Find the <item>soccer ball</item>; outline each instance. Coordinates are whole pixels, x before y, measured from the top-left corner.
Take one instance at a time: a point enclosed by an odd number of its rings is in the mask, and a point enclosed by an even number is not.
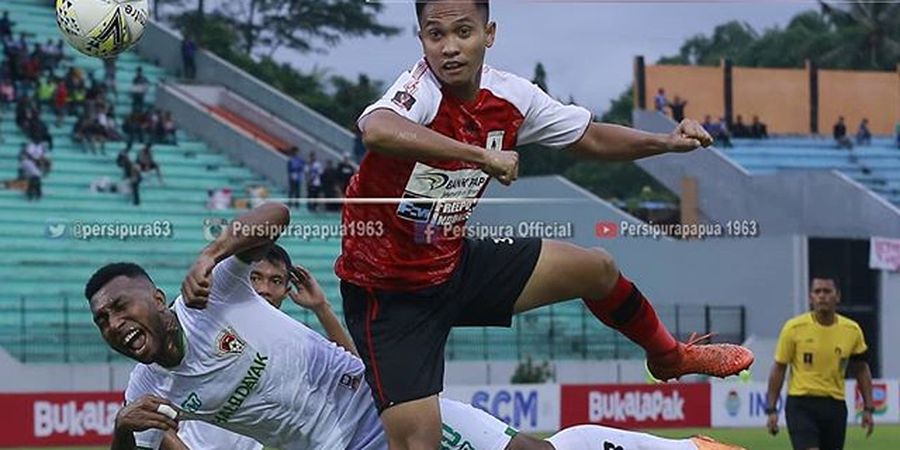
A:
[[[148,0],[57,0],[56,7],[57,24],[67,42],[77,50],[92,57],[105,58],[116,55],[130,48],[140,39],[149,16]]]

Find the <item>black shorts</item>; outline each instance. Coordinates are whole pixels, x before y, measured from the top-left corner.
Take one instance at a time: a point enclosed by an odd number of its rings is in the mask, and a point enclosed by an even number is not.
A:
[[[520,239],[499,241],[466,239],[457,268],[447,281],[439,285],[412,292],[393,292],[366,289],[346,282],[340,282],[345,318],[349,331],[366,366],[366,378],[372,390],[379,412],[393,405],[435,395],[442,391],[444,370],[444,349],[451,328],[455,326],[510,326],[515,302],[524,288],[534,269],[541,251],[541,239]]]
[[[848,412],[844,401],[826,397],[796,396],[788,396],[785,411],[788,430],[792,444],[794,450],[807,450],[811,448],[817,448],[821,450],[842,450],[844,446]]]

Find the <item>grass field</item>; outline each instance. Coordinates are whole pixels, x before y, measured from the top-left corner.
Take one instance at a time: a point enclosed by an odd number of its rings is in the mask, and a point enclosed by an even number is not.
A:
[[[703,434],[732,444],[741,445],[750,450],[792,450],[786,433],[783,429],[777,437],[771,437],[761,428],[755,429],[698,429],[656,430],[650,431],[655,434],[672,437],[683,437],[695,434]],[[867,439],[861,429],[855,426],[851,427],[848,431],[848,437],[844,450],[895,450],[900,449],[900,425],[877,426],[875,432],[871,438]],[[68,447],[66,448],[22,448],[10,450],[103,450],[103,447]]]

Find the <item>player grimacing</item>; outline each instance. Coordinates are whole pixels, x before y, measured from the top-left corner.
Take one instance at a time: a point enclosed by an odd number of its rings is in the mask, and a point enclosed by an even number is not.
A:
[[[378,222],[384,227],[385,237],[345,236],[335,270],[340,279],[346,323],[366,366],[366,374],[393,450],[434,450],[441,437],[441,415],[437,394],[442,390],[444,344],[453,326],[510,326],[511,315],[568,299],[581,298],[600,321],[618,330],[646,350],[650,372],[659,379],[673,379],[692,372],[724,377],[748,368],[753,360],[751,351],[735,345],[679,344],[661,323],[649,302],[619,270],[610,254],[601,249],[586,249],[553,240],[521,239],[492,242],[463,239],[459,232],[441,233],[464,225],[492,176],[507,185],[517,178],[518,160],[513,148],[532,143],[566,151],[580,158],[601,161],[631,160],[668,152],[687,152],[712,143],[711,137],[695,121],[685,120],[670,134],[652,134],[618,126],[592,123],[592,113],[578,106],[564,106],[526,80],[484,65],[485,51],[494,44],[497,26],[489,18],[489,5],[487,0],[418,0],[416,6],[424,58],[395,82],[382,99],[365,109],[358,122],[368,152],[345,193],[348,198],[402,199],[394,203],[344,205],[343,225]]]

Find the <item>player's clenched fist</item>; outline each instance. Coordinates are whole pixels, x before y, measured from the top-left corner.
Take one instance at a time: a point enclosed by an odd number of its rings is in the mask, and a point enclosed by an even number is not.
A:
[[[177,430],[177,423],[175,419],[164,413],[168,407],[168,411],[175,411],[173,405],[168,401],[164,399],[150,395],[146,395],[120,409],[116,417],[116,430],[122,432],[137,432],[144,431],[148,429],[173,430]],[[161,404],[165,407],[160,408]]]
[[[186,306],[193,308],[201,309],[205,308],[208,301],[211,287],[212,277],[212,271],[216,264],[215,259],[205,254],[201,254],[192,266],[185,278],[182,284],[181,293]]]
[[[684,119],[669,136],[668,150],[674,152],[688,152],[696,149],[700,147],[707,147],[713,144],[713,139],[705,129],[697,122],[691,119]]]
[[[518,161],[518,153],[514,151],[486,151],[486,161],[482,168],[484,172],[493,177],[505,185],[509,185],[517,179],[519,166]]]

